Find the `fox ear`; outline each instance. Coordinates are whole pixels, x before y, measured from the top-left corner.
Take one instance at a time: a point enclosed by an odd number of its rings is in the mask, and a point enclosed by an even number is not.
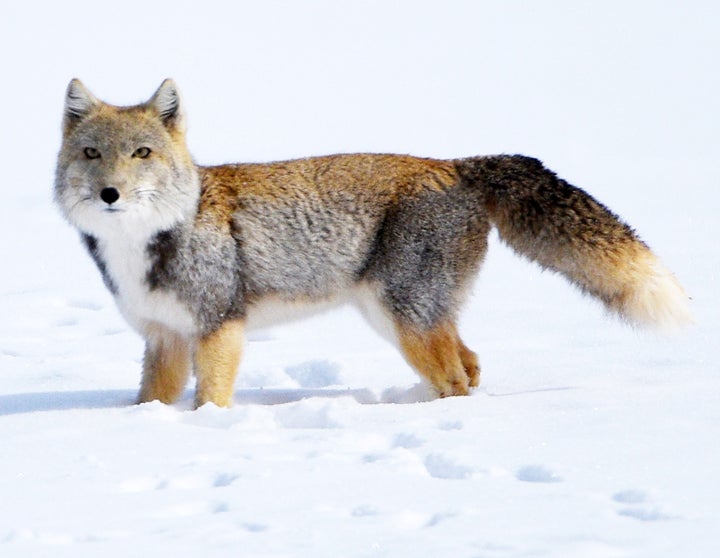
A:
[[[185,130],[185,117],[178,88],[174,81],[170,79],[165,79],[161,85],[147,104],[154,109],[167,128],[176,130],[182,132]]]
[[[69,84],[66,91],[64,117],[64,124],[66,131],[86,117],[93,109],[101,104],[99,100],[91,94],[87,88],[77,79],[73,79]]]

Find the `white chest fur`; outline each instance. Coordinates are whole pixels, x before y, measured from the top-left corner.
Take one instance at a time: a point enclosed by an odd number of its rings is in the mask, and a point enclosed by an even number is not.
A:
[[[115,298],[121,313],[131,325],[142,332],[149,324],[158,323],[185,336],[193,336],[197,330],[195,322],[191,313],[172,291],[160,289],[151,289],[147,280],[148,272],[152,263],[146,250],[148,241],[146,238],[132,238],[132,235],[118,235],[98,242],[99,254],[116,289]]]

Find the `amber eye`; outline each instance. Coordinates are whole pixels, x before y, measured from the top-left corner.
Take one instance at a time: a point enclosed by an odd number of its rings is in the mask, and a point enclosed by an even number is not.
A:
[[[87,159],[97,159],[101,157],[101,156],[100,152],[96,149],[92,147],[86,147],[83,152]]]
[[[140,147],[133,153],[132,157],[137,158],[145,159],[146,158],[151,154],[151,149],[147,147]]]

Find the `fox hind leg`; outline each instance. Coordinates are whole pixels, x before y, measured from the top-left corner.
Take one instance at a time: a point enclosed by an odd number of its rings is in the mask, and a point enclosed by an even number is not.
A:
[[[479,361],[476,353],[469,349],[460,338],[456,330],[456,339],[459,355],[466,374],[468,377],[470,387],[478,387],[480,383],[480,377],[481,377]]]
[[[173,403],[181,396],[189,376],[191,365],[191,350],[188,341],[173,332],[157,326],[150,326],[146,333],[146,346],[143,365],[143,373],[140,392],[138,398],[138,403],[142,403],[157,400],[167,404]]]
[[[441,397],[457,395],[467,395],[470,388],[479,376],[477,372],[477,360],[473,353],[466,348],[459,339],[455,325],[451,323],[443,323],[429,329],[423,329],[397,323],[397,328],[400,347],[407,361],[419,374],[429,382]]]

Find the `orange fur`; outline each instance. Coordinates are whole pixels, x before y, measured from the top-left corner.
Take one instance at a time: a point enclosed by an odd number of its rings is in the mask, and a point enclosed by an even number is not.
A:
[[[195,370],[197,381],[195,405],[199,407],[206,403],[211,402],[221,407],[232,407],[233,386],[237,373],[241,355],[244,326],[243,320],[232,320],[226,322],[217,330],[198,341],[195,353]]]
[[[397,325],[398,335],[402,352],[409,363],[431,384],[441,397],[456,395],[467,395],[471,386],[476,385],[479,381],[479,370],[477,366],[477,358],[459,339],[455,325],[451,323],[443,323],[428,331],[422,331],[399,324]]]
[[[203,192],[199,214],[211,213],[218,222],[224,222],[236,207],[237,193],[241,191],[244,197],[256,197],[270,203],[286,203],[292,200],[293,196],[313,194],[321,196],[330,192],[344,192],[353,199],[361,199],[371,196],[379,207],[395,202],[401,197],[414,195],[429,191],[442,191],[456,184],[459,178],[454,162],[397,155],[375,155],[353,154],[349,155],[334,155],[266,164],[250,164],[201,167],[203,186]]]
[[[183,338],[169,330],[160,326],[151,326],[147,328],[146,337],[147,341],[143,369],[142,383],[138,401],[140,403],[158,400],[164,403],[173,403],[180,397],[187,381],[190,370],[190,350],[188,344]]]
[[[466,373],[469,379],[469,387],[475,387],[479,386],[481,377],[479,361],[477,355],[465,345],[456,332],[456,340],[460,358]]]

